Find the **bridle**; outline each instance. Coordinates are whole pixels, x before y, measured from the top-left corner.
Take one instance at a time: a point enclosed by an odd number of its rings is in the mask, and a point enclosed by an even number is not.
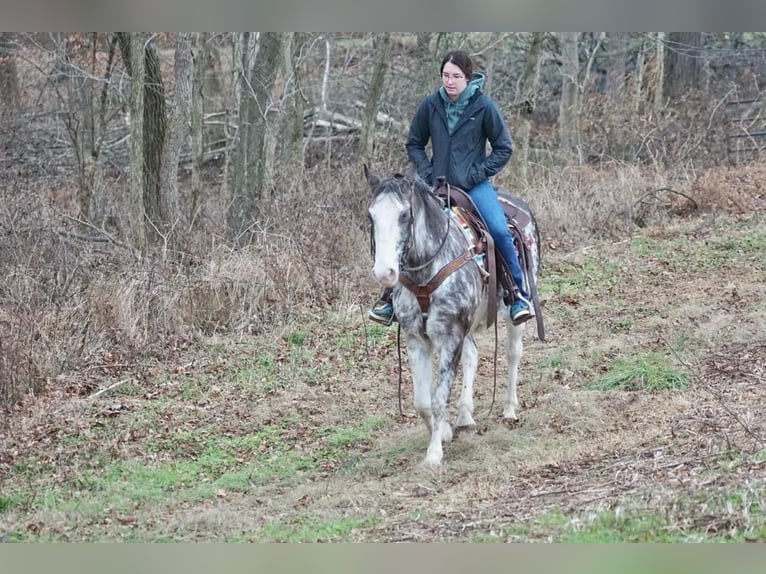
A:
[[[424,328],[427,319],[430,296],[448,276],[459,269],[464,265],[474,259],[476,246],[470,245],[467,250],[442,267],[426,283],[417,283],[403,273],[419,271],[428,267],[434,262],[444,248],[453,223],[452,218],[448,216],[446,231],[439,246],[433,256],[429,257],[425,263],[410,268],[404,265],[407,255],[414,246],[414,229],[413,190],[409,189],[409,216],[408,236],[400,256],[399,263],[400,267],[399,282],[416,296],[422,315]],[[402,177],[397,174],[395,184],[401,193],[400,181]],[[372,240],[372,254],[374,259],[374,234]]]
[[[414,225],[413,192],[411,188],[409,191],[409,220],[407,238],[399,258],[400,276],[402,271],[413,272],[419,271],[428,267],[434,262],[441,252],[449,236],[450,231],[450,227],[453,223],[451,218],[448,218],[448,223],[446,231],[436,252],[424,263],[420,265],[412,267],[407,267],[405,263],[408,253],[415,247],[414,240]],[[375,254],[374,225],[371,225],[370,231],[371,235],[371,254],[374,260]],[[397,173],[395,176],[397,189],[402,195],[400,180],[404,177]]]

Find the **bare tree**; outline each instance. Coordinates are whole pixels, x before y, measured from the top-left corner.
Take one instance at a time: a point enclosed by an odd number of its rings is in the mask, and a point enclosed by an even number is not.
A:
[[[51,35],[55,52],[55,72],[53,86],[59,111],[58,116],[62,121],[69,139],[77,168],[78,181],[77,198],[80,219],[89,221],[95,214],[97,219],[101,214],[97,213],[104,202],[102,198],[93,196],[97,186],[98,164],[109,124],[120,112],[121,106],[115,104],[113,95],[117,93],[112,84],[113,71],[115,66],[116,38],[107,36],[107,58],[105,66],[101,66],[99,54],[102,37],[98,33],[83,34],[79,33],[66,35],[58,33]]]
[[[607,52],[605,67],[605,80],[604,89],[612,101],[619,105],[624,101],[626,81],[627,67],[630,53],[629,46],[630,39],[629,34],[622,32],[608,32],[605,39]]]
[[[225,166],[226,180],[225,190],[231,196],[227,211],[227,224],[231,235],[236,240],[246,228],[248,219],[248,206],[246,190],[248,186],[248,159],[249,129],[250,125],[247,119],[250,115],[249,110],[252,104],[252,98],[246,96],[249,86],[249,77],[250,63],[252,54],[250,48],[250,32],[244,32],[234,37],[232,48],[235,65],[236,80],[234,84],[233,98],[238,110],[239,120],[236,135],[232,142],[226,157],[230,158]]]
[[[656,83],[653,102],[653,111],[655,115],[659,114],[662,108],[664,100],[664,88],[663,84],[664,80],[664,48],[665,32],[658,32],[656,35],[656,59],[658,67],[656,78]]]
[[[17,109],[19,101],[18,75],[15,56],[13,50],[13,34],[4,32],[0,33],[0,113],[14,113]]]
[[[131,118],[130,131],[131,139],[130,162],[130,207],[129,211],[130,237],[132,246],[142,252],[146,250],[146,239],[144,219],[144,200],[145,190],[144,163],[144,99],[145,95],[144,78],[144,60],[143,53],[146,37],[145,33],[132,33],[127,35],[128,49],[133,58],[130,64],[132,72],[130,106]]]
[[[262,179],[260,184],[261,192],[259,201],[266,200],[275,188],[275,174],[284,175],[286,167],[284,162],[288,158],[291,147],[288,134],[284,131],[288,129],[292,112],[292,100],[294,96],[294,88],[293,65],[290,56],[294,33],[282,33],[277,35],[273,68],[273,81],[268,101],[263,146]]]
[[[518,181],[528,184],[529,145],[530,143],[531,119],[536,107],[536,95],[538,91],[540,65],[544,34],[540,32],[533,32],[531,38],[523,72],[518,85],[515,101],[515,116],[517,120],[514,138],[514,160],[511,164]]]
[[[174,60],[175,90],[173,95],[168,122],[168,128],[162,151],[161,168],[161,190],[160,194],[162,221],[165,227],[162,234],[166,237],[178,223],[183,224],[184,217],[180,205],[178,186],[178,165],[182,145],[187,139],[189,135],[189,123],[190,107],[192,99],[192,62],[191,33],[177,33]]]
[[[685,89],[696,89],[700,87],[705,56],[703,44],[703,34],[699,32],[670,32],[667,37],[665,51],[664,74],[664,95],[669,98],[677,98]]]
[[[305,161],[303,150],[304,124],[304,113],[307,100],[304,93],[305,79],[305,62],[312,43],[311,34],[299,32],[290,35],[290,43],[285,43],[284,62],[284,69],[286,73],[284,94],[281,109],[282,124],[279,155],[279,162],[283,169],[292,175],[294,181],[301,182]]]
[[[579,85],[578,81],[579,69],[578,34],[569,32],[560,34],[562,67],[561,71],[562,79],[562,85],[559,115],[559,131],[560,151],[565,158],[578,153],[579,95]]]
[[[143,130],[144,178],[144,210],[151,227],[163,227],[168,224],[162,211],[161,188],[161,170],[162,155],[166,134],[167,115],[164,88],[156,45],[149,36],[144,42],[142,49],[144,68]],[[132,35],[127,33],[118,33],[123,57],[132,79],[134,79],[133,61],[136,61],[131,51],[134,46]],[[149,236],[155,240],[160,239],[155,232]]]
[[[204,157],[203,131],[204,119],[204,96],[203,92],[206,62],[207,58],[207,47],[208,33],[194,33],[192,43],[193,64],[191,108],[191,139],[192,159],[189,210],[188,214],[189,222],[194,222],[200,205],[201,183],[201,174]]]
[[[284,40],[282,33],[265,32],[260,34],[258,52],[249,78],[245,77],[240,106],[238,147],[236,154],[238,166],[234,169],[244,169],[244,177],[236,177],[232,191],[232,198],[229,208],[229,225],[232,236],[238,243],[243,241],[243,235],[256,215],[259,202],[263,196],[267,177],[271,170],[268,141],[268,129],[274,129],[272,92],[281,70],[281,56]]]
[[[375,61],[363,118],[361,134],[358,145],[358,156],[361,162],[370,165],[372,161],[376,119],[387,71],[390,63],[392,44],[391,34],[387,33],[377,34],[373,40],[376,54]]]

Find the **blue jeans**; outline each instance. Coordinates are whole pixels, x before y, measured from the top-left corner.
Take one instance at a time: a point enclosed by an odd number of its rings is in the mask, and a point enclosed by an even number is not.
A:
[[[498,250],[508,266],[512,277],[521,295],[528,299],[528,295],[525,291],[522,272],[511,235],[508,229],[504,211],[500,203],[495,190],[487,179],[467,192],[485,221],[485,222]]]

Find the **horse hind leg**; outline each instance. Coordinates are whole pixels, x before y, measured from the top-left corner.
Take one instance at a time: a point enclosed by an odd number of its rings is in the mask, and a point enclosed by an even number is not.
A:
[[[456,428],[474,429],[476,424],[473,418],[474,405],[473,398],[473,385],[478,363],[478,352],[473,338],[469,336],[465,340],[463,344],[462,355],[463,379],[461,393],[458,403],[458,416],[456,422]]]
[[[517,394],[518,371],[523,349],[523,336],[525,328],[525,324],[513,326],[509,320],[508,325],[506,341],[506,347],[508,370],[508,378],[505,396],[503,416],[506,420],[518,421],[518,414],[519,404]]]

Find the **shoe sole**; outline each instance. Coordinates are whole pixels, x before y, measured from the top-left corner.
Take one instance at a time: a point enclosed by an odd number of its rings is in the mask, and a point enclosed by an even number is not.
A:
[[[369,313],[368,316],[369,319],[377,323],[381,324],[385,326],[390,326],[393,322],[393,318],[386,318],[376,315],[372,313]]]
[[[520,325],[531,319],[536,316],[532,313],[528,311],[520,314],[515,317],[511,317],[511,321],[513,325]]]

